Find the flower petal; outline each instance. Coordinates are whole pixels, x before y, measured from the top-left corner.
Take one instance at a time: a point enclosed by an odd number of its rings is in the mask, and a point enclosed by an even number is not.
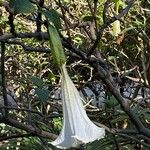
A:
[[[100,128],[98,127],[93,123],[91,121],[88,117],[82,103],[81,98],[78,91],[69,76],[66,69],[65,65],[63,65],[62,68],[62,91],[63,111],[63,127],[59,136],[58,137],[52,144],[59,148],[63,148],[63,149],[72,147],[76,147],[78,144],[91,142],[97,139],[103,138],[105,134],[105,130],[104,128]]]

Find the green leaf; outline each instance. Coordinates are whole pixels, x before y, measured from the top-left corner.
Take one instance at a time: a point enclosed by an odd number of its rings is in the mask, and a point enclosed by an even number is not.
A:
[[[89,15],[83,17],[83,21],[93,21],[94,20],[93,16]]]
[[[144,115],[144,119],[147,119],[145,120],[150,121],[150,114],[146,113]]]
[[[111,98],[105,100],[105,104],[107,108],[112,108],[118,105],[119,105],[119,104],[115,97],[113,96],[109,97]]]
[[[59,67],[66,62],[64,51],[62,45],[61,40],[58,33],[56,29],[53,25],[49,24],[48,25],[48,30],[49,40],[50,46],[52,50],[52,54],[55,62]]]
[[[35,85],[39,87],[43,87],[44,83],[42,79],[38,77],[34,76],[33,77],[32,75],[31,80],[33,83]]]
[[[125,120],[130,118],[125,114],[120,114],[122,115],[112,120],[111,123],[115,123]]]
[[[48,20],[49,21],[53,23],[56,28],[56,29],[60,29],[61,27],[61,21],[58,13],[56,13],[58,12],[53,9],[49,9],[51,10],[46,10],[43,12],[45,16]]]
[[[95,141],[91,143],[89,143],[85,146],[87,146],[86,149],[87,150],[111,150],[112,148],[111,141],[114,139],[109,137],[111,136],[105,136],[105,138],[98,140]]]
[[[150,121],[150,109],[145,109],[141,111],[140,114],[141,115],[145,116],[144,117],[144,119],[147,119],[145,120]]]
[[[35,94],[38,96],[41,101],[47,101],[48,100],[50,91],[47,89],[36,88],[35,90]]]
[[[36,10],[33,4],[28,0],[10,0],[10,4],[9,2],[10,7],[10,9],[11,7],[14,12],[14,14],[25,13],[32,13]]]
[[[3,2],[3,0],[0,0],[0,6],[2,6]]]
[[[71,2],[71,0],[64,0],[62,1],[65,5],[66,2],[66,4]]]
[[[50,82],[50,83],[54,84],[56,80],[56,78],[54,74],[52,73],[54,72],[50,72],[48,76],[48,78]]]

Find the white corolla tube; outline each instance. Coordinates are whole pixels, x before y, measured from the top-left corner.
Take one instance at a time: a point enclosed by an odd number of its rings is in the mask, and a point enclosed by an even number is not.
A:
[[[65,64],[63,64],[61,68],[62,77],[61,78],[61,93],[63,105],[63,126],[59,136],[58,137],[55,141],[51,142],[51,144],[52,144],[58,148],[65,149],[78,146],[78,144],[85,144],[89,142],[91,142],[98,139],[104,138],[105,134],[105,129],[103,128],[97,127],[88,117],[85,110],[83,105],[82,100],[77,89],[72,81],[69,76],[67,72]]]

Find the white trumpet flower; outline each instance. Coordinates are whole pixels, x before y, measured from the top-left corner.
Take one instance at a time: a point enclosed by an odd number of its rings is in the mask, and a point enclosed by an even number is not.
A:
[[[62,93],[63,111],[63,127],[60,133],[60,134],[56,140],[50,143],[52,144],[58,148],[65,149],[78,146],[78,144],[86,143],[94,141],[94,140],[103,138],[105,135],[105,130],[104,128],[100,128],[98,127],[93,123],[91,121],[88,117],[84,108],[81,98],[77,89],[72,81],[69,76],[67,72],[65,64],[63,64],[61,68],[62,75],[61,84]]]

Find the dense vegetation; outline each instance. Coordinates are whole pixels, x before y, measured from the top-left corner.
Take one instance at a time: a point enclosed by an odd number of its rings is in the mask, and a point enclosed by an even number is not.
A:
[[[150,149],[150,72],[150,0],[52,0],[0,0],[0,39],[1,49],[0,78],[1,87],[0,98],[0,149],[38,150],[57,149],[49,143],[56,138],[60,131],[62,126],[62,106],[60,94],[60,72],[52,55],[47,32],[47,27],[48,21],[52,22],[58,31],[61,38],[67,61],[67,68],[70,76],[80,92],[84,100],[84,104],[88,115],[93,122],[97,125],[105,128],[106,132],[105,138],[93,142],[82,146],[78,149],[93,150],[110,150],[114,149],[119,150],[139,150],[143,149],[146,150]]]

